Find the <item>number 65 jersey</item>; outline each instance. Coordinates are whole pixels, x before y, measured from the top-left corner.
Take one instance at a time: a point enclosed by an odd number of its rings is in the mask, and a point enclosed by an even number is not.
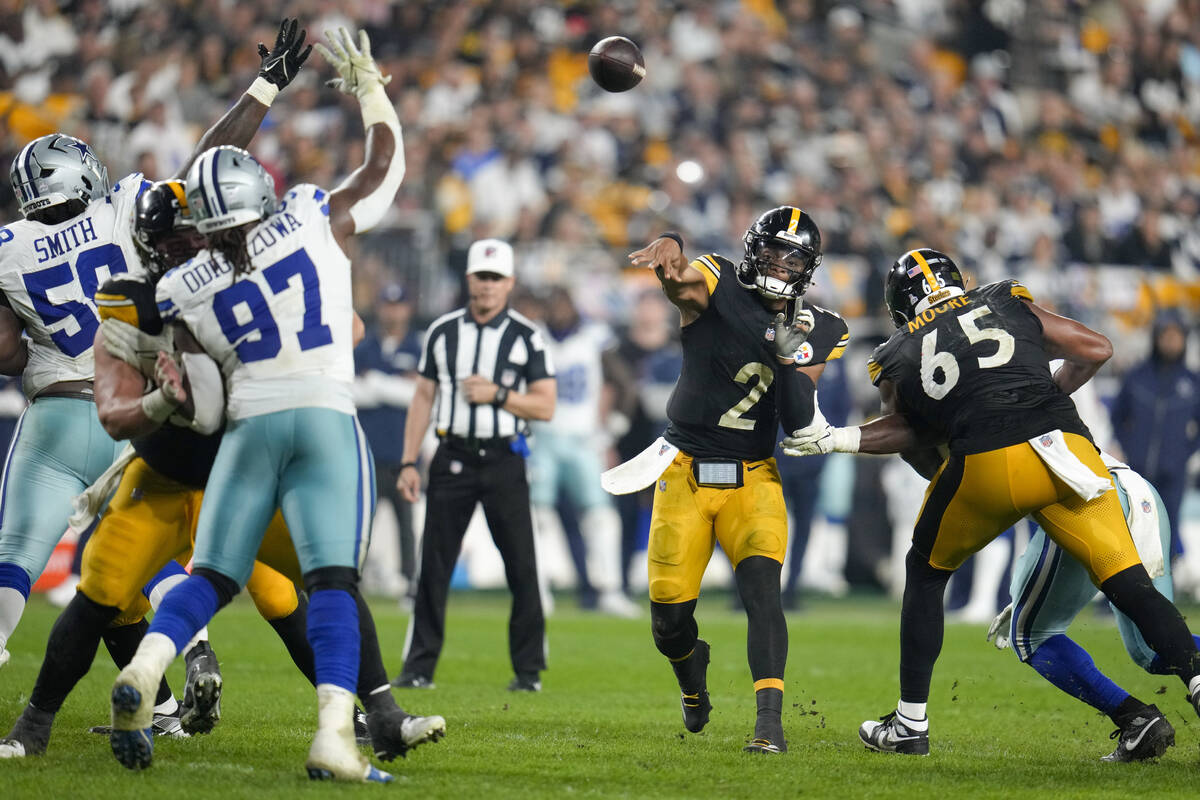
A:
[[[99,322],[93,294],[111,276],[141,267],[132,236],[134,210],[139,193],[150,184],[137,172],[115,183],[107,195],[90,203],[82,213],[55,226],[23,219],[0,229],[0,285],[14,313],[20,318],[29,341],[28,361],[23,374],[23,390],[32,399],[53,382],[91,380],[94,374],[93,343]]]
[[[1071,399],[1054,384],[1044,346],[1041,322],[1024,301],[1033,299],[1026,287],[1014,280],[1004,280],[972,290],[920,313],[875,350],[867,366],[874,385],[887,378],[895,384],[903,413],[914,427],[949,442],[951,453],[967,455],[1011,446],[1056,429],[1091,438]]]
[[[328,193],[312,184],[301,184],[287,192],[277,211],[250,230],[245,239],[252,266],[251,273],[234,277],[232,266],[217,251],[205,250],[186,263],[168,272],[157,285],[156,298],[163,322],[183,321],[204,349],[219,364],[224,375],[229,419],[240,419],[294,408],[323,407],[353,415],[353,317],[350,262],[334,239],[329,220]]]

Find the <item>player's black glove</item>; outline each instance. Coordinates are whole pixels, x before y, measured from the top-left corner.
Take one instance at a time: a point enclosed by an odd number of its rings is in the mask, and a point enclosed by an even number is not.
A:
[[[281,90],[290,84],[312,51],[311,45],[301,51],[306,38],[306,30],[300,30],[297,36],[298,20],[285,18],[281,22],[274,48],[270,50],[262,43],[258,43],[258,53],[262,59],[259,75],[276,86]]]

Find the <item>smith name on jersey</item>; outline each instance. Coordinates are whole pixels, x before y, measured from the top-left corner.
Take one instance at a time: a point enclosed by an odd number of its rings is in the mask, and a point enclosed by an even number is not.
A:
[[[190,261],[166,273],[157,287],[158,310],[165,322],[182,321],[221,368],[226,384],[228,417],[238,419],[300,407],[324,407],[353,415],[353,315],[349,261],[335,240],[329,222],[328,193],[312,184],[302,184],[288,191],[276,212],[251,229],[246,239],[253,270],[235,279],[231,265],[216,251],[203,251]]]
[[[704,255],[690,263],[703,275],[711,298],[705,311],[681,332],[684,365],[668,405],[669,426],[664,438],[685,452],[699,458],[734,458],[749,461],[767,459],[774,452],[779,426],[775,384],[778,371],[793,368],[777,363],[773,341],[775,311],[766,308],[755,291],[744,288],[737,280],[735,264],[720,255]],[[815,366],[842,356],[850,337],[845,321],[835,313],[799,299],[814,314],[814,326],[796,361],[799,366]]]
[[[106,196],[91,202],[81,214],[54,226],[23,219],[0,229],[0,287],[10,307],[21,320],[30,341],[28,362],[23,374],[23,389],[31,399],[55,382],[93,379],[94,367],[92,346],[99,322],[93,297],[99,285],[111,275],[141,268],[132,236],[134,211],[138,195],[150,184],[137,172],[117,182]]]
[[[1033,299],[1027,289],[1017,281],[1005,280],[969,291],[919,314],[875,350],[867,366],[873,384],[887,378],[895,383],[903,411],[914,427],[951,443],[951,451],[963,456],[1013,445],[1054,429],[1091,437],[1069,397],[1054,384],[1044,346],[1042,324],[1024,301]]]

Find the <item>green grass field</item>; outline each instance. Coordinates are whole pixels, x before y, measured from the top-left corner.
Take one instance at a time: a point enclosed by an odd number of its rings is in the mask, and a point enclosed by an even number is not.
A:
[[[745,617],[728,610],[728,597],[717,593],[700,601],[701,634],[714,646],[708,681],[715,708],[709,725],[700,736],[684,733],[672,672],[651,644],[647,621],[613,620],[561,606],[549,624],[550,664],[540,695],[510,694],[506,639],[507,595],[457,593],[450,602],[448,641],[433,691],[397,691],[400,703],[416,713],[439,713],[447,718],[448,737],[388,766],[398,781],[386,787],[310,783],[302,768],[315,718],[314,692],[293,668],[280,642],[243,598],[221,614],[210,628],[226,679],[222,722],[211,736],[157,741],[154,767],[143,774],[130,773],[114,762],[105,739],[85,731],[108,718],[107,694],[116,671],[104,651],[59,716],[47,756],[0,764],[0,798],[188,797],[203,800],[399,793],[421,798],[646,797],[1049,797],[1197,797],[1200,792],[1200,727],[1177,680],[1145,675],[1127,659],[1111,621],[1085,614],[1073,632],[1111,676],[1136,694],[1161,705],[1177,729],[1177,744],[1158,764],[1101,764],[1097,758],[1110,750],[1111,722],[1044,683],[1009,652],[999,653],[986,643],[979,626],[949,625],[931,699],[933,754],[927,759],[870,754],[857,742],[857,724],[892,709],[897,696],[898,606],[876,599],[820,600],[788,618],[791,636],[784,721],[790,752],[772,759],[740,752],[753,727],[754,705],[745,656]],[[27,700],[56,610],[39,598],[31,604],[10,646],[14,659],[0,674],[0,727],[4,733]],[[390,601],[373,603],[389,669],[398,668],[407,618]],[[183,675],[178,662],[170,674],[177,690]]]

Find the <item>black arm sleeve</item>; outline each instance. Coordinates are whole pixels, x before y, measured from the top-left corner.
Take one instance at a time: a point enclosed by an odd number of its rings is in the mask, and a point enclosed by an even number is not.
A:
[[[810,425],[815,415],[815,402],[816,386],[808,375],[792,367],[784,366],[779,369],[777,375],[777,395],[776,399],[781,423],[788,434]]]

